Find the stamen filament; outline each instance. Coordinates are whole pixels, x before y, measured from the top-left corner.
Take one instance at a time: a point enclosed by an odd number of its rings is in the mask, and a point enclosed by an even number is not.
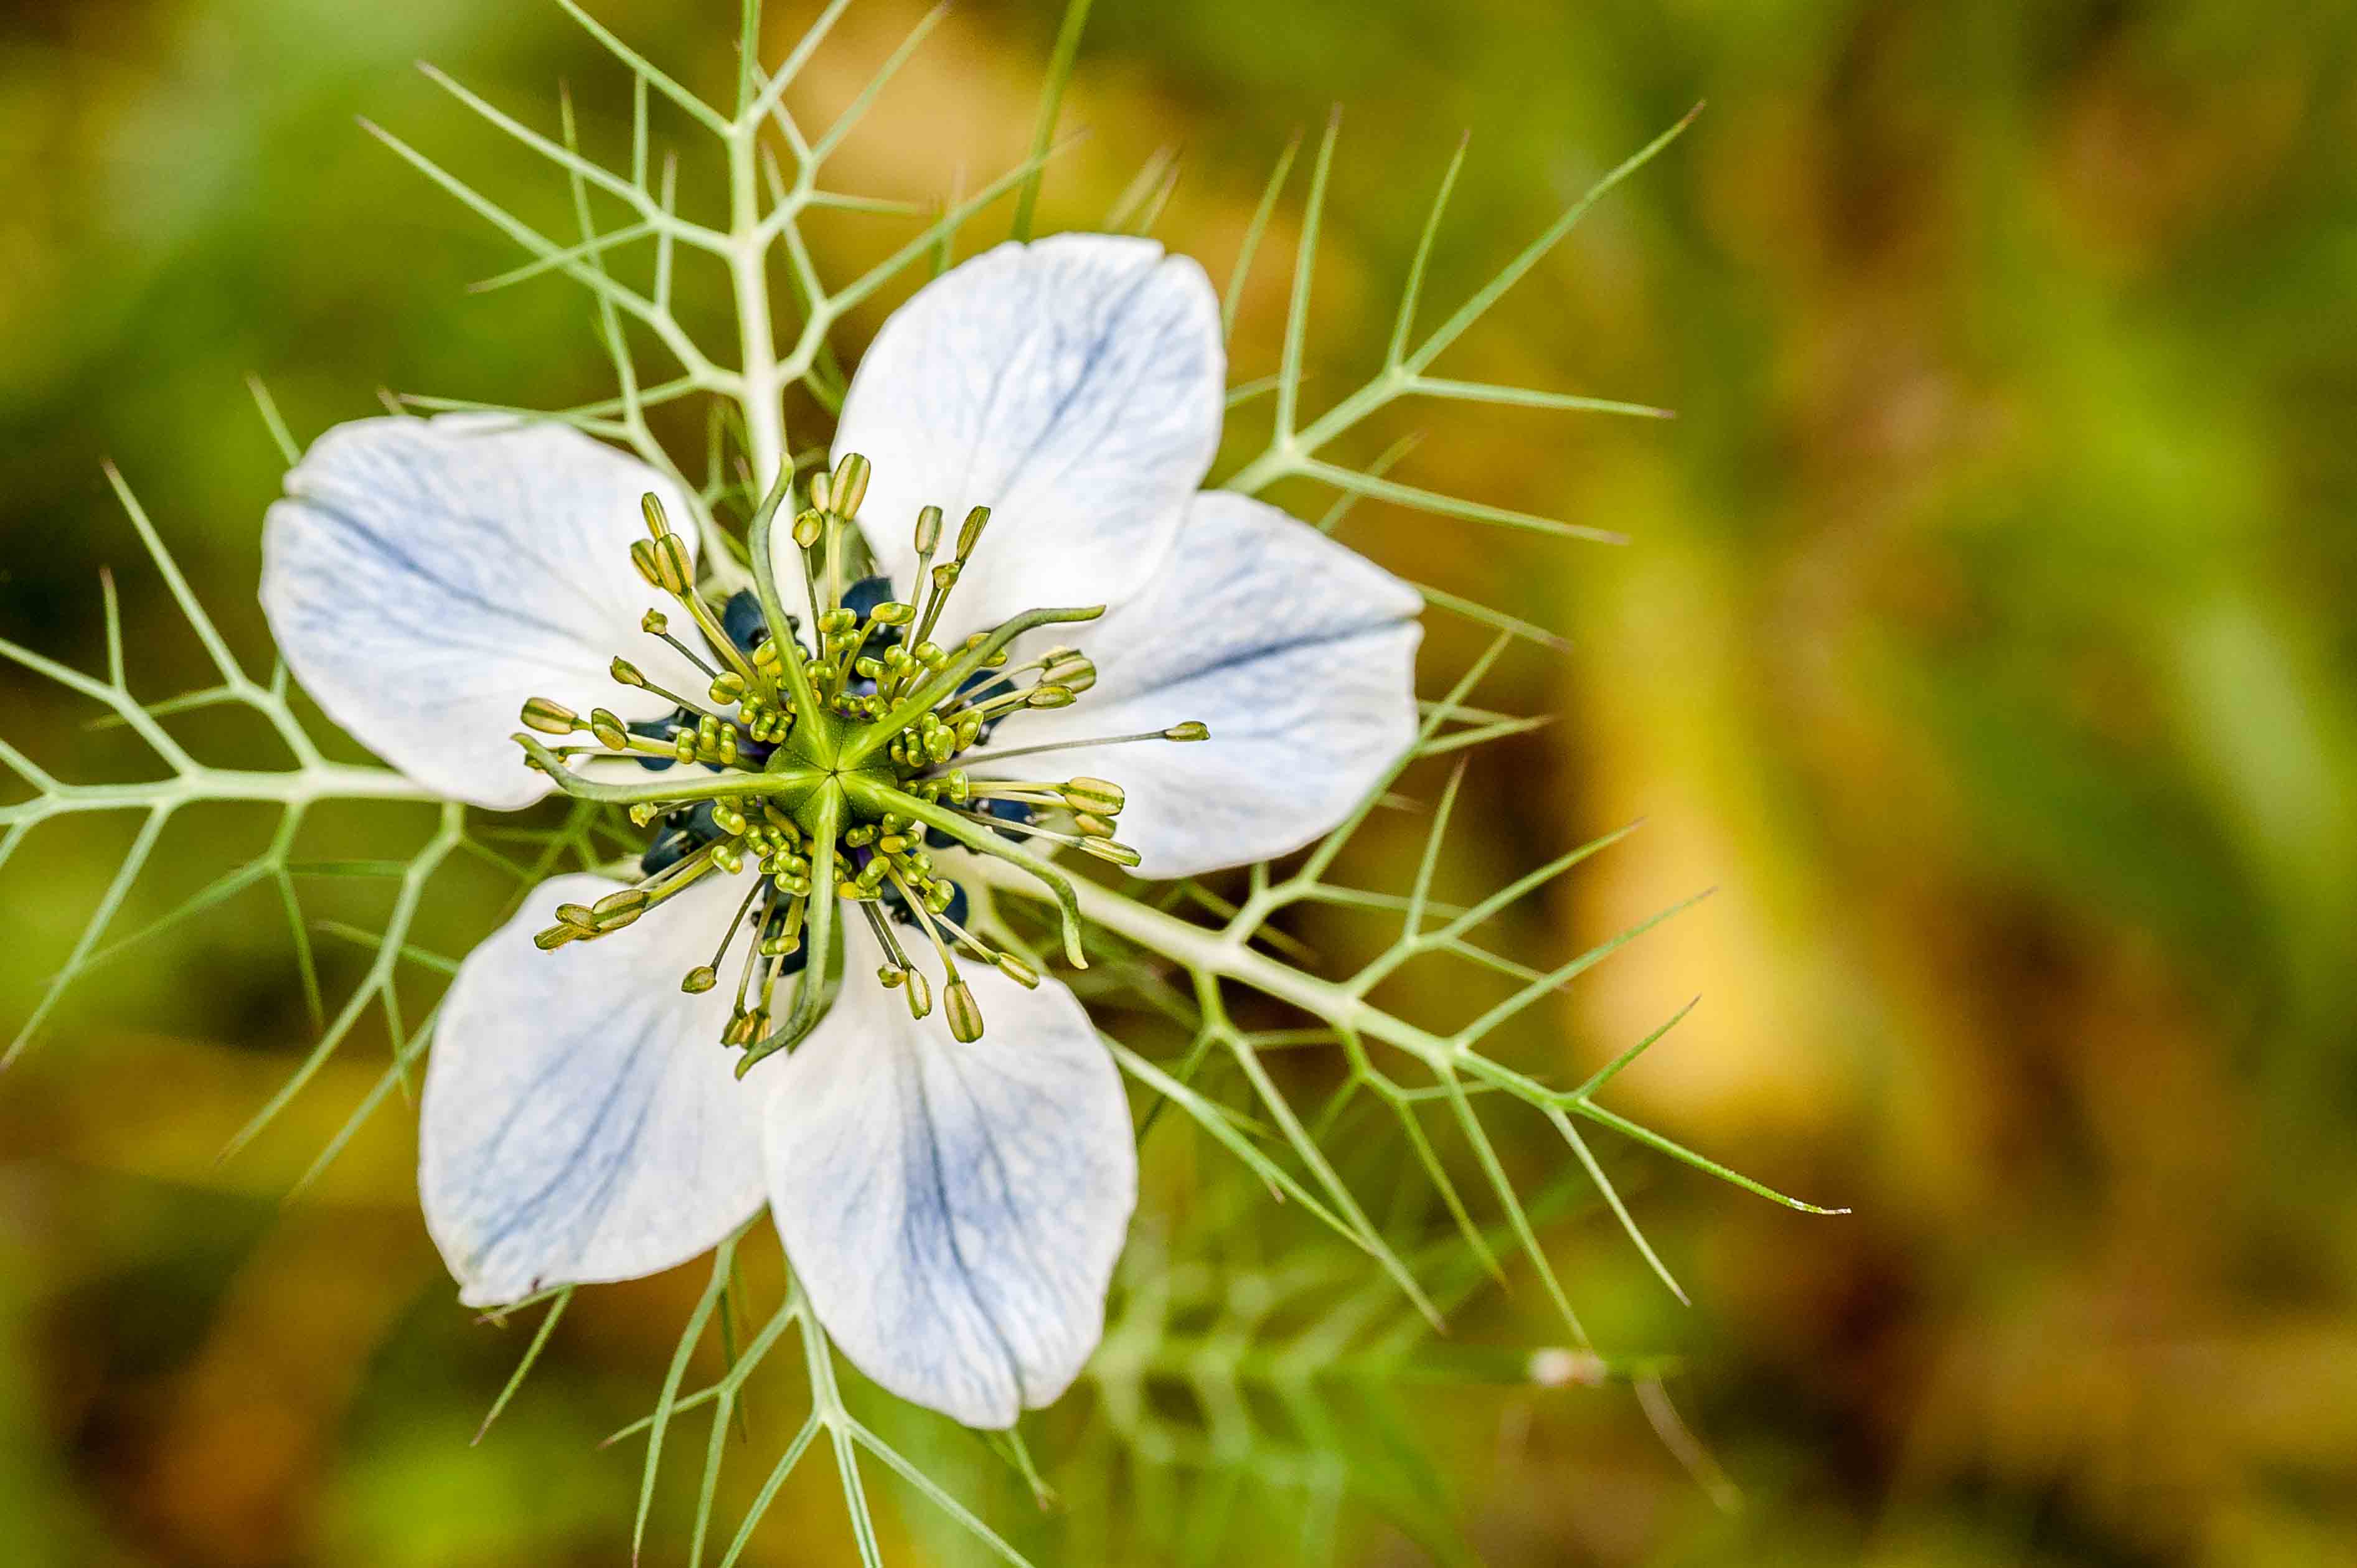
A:
[[[1167,729],[1129,735],[1060,741],[983,752],[972,753],[958,758],[962,767],[997,762],[1017,757],[1063,750],[1158,740],[1181,741],[1208,738],[1208,732],[1201,735],[1171,733],[1175,729],[1185,729],[1184,725]]]

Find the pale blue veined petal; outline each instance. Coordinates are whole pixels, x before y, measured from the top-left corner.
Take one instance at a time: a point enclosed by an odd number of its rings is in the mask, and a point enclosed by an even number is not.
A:
[[[953,1040],[940,1009],[942,975],[933,968],[934,1013],[912,1020],[902,993],[874,983],[882,950],[858,921],[848,926],[846,981],[832,1012],[805,1043],[775,1067],[764,1128],[772,1209],[789,1256],[831,1337],[853,1363],[887,1390],[979,1428],[1008,1427],[1023,1409],[1049,1404],[1068,1387],[1102,1335],[1104,1294],[1136,1198],[1135,1136],[1118,1071],[1073,995],[1050,979],[1029,992],[981,963],[961,965],[985,1015],[986,1032],[972,1045]]]
[[[657,594],[632,568],[628,547],[645,533],[640,497],[655,492],[693,551],[695,532],[687,503],[669,480],[642,463],[564,426],[473,414],[361,420],[328,431],[286,476],[287,497],[270,507],[264,529],[261,602],[292,672],[333,719],[399,770],[447,796],[500,810],[532,803],[553,787],[510,740],[525,698],[544,694],[584,712],[602,703],[628,719],[669,713],[669,702],[611,682],[608,661],[624,653],[671,690],[691,692],[701,678],[639,625]]]
[[[864,454],[875,468],[860,519],[879,566],[905,598],[920,593],[911,529],[921,506],[944,508],[944,560],[971,506],[994,507],[988,532],[960,581],[937,639],[943,644],[1029,607],[1119,603],[1139,589],[1160,562],[1216,450],[1223,409],[1224,359],[1215,295],[1200,265],[1142,238],[1073,234],[994,248],[931,283],[888,320],[862,360],[847,394],[833,452]]]
[[[590,905],[619,886],[598,876],[569,874],[536,888],[522,911],[469,954],[440,1008],[420,1111],[420,1190],[426,1225],[470,1306],[511,1303],[549,1285],[631,1279],[674,1266],[711,1248],[758,1211],[764,1200],[757,1088],[735,1079],[737,1054],[719,1042],[733,1004],[733,986],[689,996],[679,985],[684,972],[707,961],[747,880],[713,875],[623,930],[543,953],[532,940],[565,901]]]
[[[1421,633],[1418,594],[1367,560],[1264,502],[1212,490],[1197,498],[1173,552],[1146,592],[1101,622],[1070,635],[1097,664],[1098,682],[1073,706],[1010,716],[968,765],[974,775],[1051,779],[1086,774],[1120,783],[1128,796],[1117,836],[1141,853],[1140,875],[1171,878],[1270,858],[1301,847],[1338,823],[1414,741],[1416,725],[1413,665]],[[1156,731],[1191,719],[1208,725],[1211,738],[1196,744],[1154,741],[988,762],[987,752],[1057,741]]]

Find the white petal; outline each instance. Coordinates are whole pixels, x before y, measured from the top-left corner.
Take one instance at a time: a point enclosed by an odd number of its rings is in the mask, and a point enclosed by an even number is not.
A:
[[[885,1389],[975,1427],[1008,1427],[1023,1408],[1049,1404],[1071,1384],[1102,1334],[1104,1294],[1136,1197],[1135,1137],[1118,1071],[1072,993],[1051,980],[1028,992],[982,964],[961,965],[985,1017],[985,1034],[970,1046],[954,1041],[940,1011],[941,976],[932,974],[937,1010],[923,1021],[910,1019],[902,993],[875,983],[880,950],[862,924],[852,923],[842,995],[817,1031],[774,1071],[765,1133],[772,1209],[788,1253],[835,1345]]]
[[[616,1281],[662,1272],[712,1248],[763,1204],[758,1086],[735,1079],[736,1053],[719,1043],[734,1001],[728,985],[696,997],[680,991],[682,975],[708,960],[745,886],[739,878],[711,877],[619,932],[544,953],[531,940],[563,902],[591,903],[618,886],[603,877],[572,874],[542,885],[519,914],[469,954],[440,1010],[421,1106],[420,1187],[426,1225],[469,1305],[504,1305],[550,1284]]]
[[[860,518],[877,561],[905,598],[918,592],[911,525],[925,504],[945,510],[944,560],[971,506],[995,509],[986,534],[959,584],[937,640],[943,644],[1029,607],[1116,604],[1136,591],[1162,558],[1215,452],[1223,409],[1225,364],[1215,295],[1200,267],[1146,239],[1078,233],[996,247],[931,283],[888,319],[862,360],[847,394],[833,452],[865,454],[875,469]]]
[[[1415,591],[1363,558],[1270,505],[1216,490],[1198,497],[1172,555],[1146,592],[1096,626],[1063,629],[1098,665],[1098,683],[1070,708],[1018,714],[994,732],[993,748],[1152,731],[1193,719],[1208,725],[1211,738],[1200,743],[1150,742],[1049,753],[994,767],[979,756],[969,766],[975,774],[1035,779],[1093,775],[1122,784],[1128,797],[1117,836],[1142,853],[1141,875],[1169,878],[1265,859],[1303,846],[1340,822],[1413,742],[1416,723],[1413,672],[1421,600]]]
[[[644,534],[640,497],[654,491],[692,548],[694,536],[685,499],[657,471],[568,427],[477,414],[432,419],[381,418],[343,424],[326,434],[286,477],[288,497],[268,509],[260,597],[275,639],[296,677],[338,724],[406,775],[448,796],[499,810],[521,807],[546,794],[552,782],[526,766],[511,736],[524,699],[544,694],[586,712],[600,703],[630,719],[669,713],[671,703],[611,682],[607,665],[620,652],[674,691],[694,672],[639,627],[655,594],[630,565],[629,544]]]

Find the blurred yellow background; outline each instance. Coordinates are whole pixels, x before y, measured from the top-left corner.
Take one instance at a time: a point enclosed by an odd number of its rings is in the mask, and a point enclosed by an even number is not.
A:
[[[1426,317],[1473,290],[1596,177],[1702,101],[1695,127],[1587,220],[1439,367],[1448,373],[1672,406],[1673,424],[1438,404],[1392,411],[1355,458],[1420,432],[1401,478],[1630,534],[1626,547],[1563,543],[1363,505],[1341,536],[1392,566],[1562,632],[1573,650],[1517,650],[1483,700],[1559,721],[1476,759],[1448,880],[1461,894],[1641,816],[1642,829],[1504,922],[1534,962],[1562,957],[1707,886],[1718,892],[1612,957],[1501,1051],[1551,1081],[1575,1081],[1699,993],[1696,1013],[1618,1081],[1616,1105],[1845,1219],[1800,1217],[1624,1146],[1609,1162],[1695,1305],[1663,1293],[1606,1215],[1551,1226],[1549,1249],[1600,1344],[1684,1359],[1672,1393],[1742,1500],[1731,1511],[1667,1449],[1626,1389],[1408,1391],[1467,1541],[1492,1563],[2319,1563],[2357,1561],[2357,615],[2356,9],[2343,4],[1437,3],[1097,0],[1065,118],[1091,134],[1048,177],[1042,227],[1092,227],[1163,148],[1180,174],[1155,232],[1223,279],[1273,163],[1295,133],[1344,114],[1311,322],[1310,407],[1375,361],[1428,199],[1462,131],[1472,149],[1435,259]],[[110,961],[0,1084],[0,1538],[20,1563],[609,1563],[625,1560],[639,1459],[594,1443],[649,1407],[696,1276],[586,1294],[502,1424],[466,1445],[523,1343],[459,1313],[415,1214],[409,1113],[395,1103],[302,1200],[279,1198],[381,1072],[384,1036],[364,1031],[260,1145],[214,1161],[311,1036],[283,918],[260,895]],[[242,383],[262,374],[301,437],[376,410],[376,388],[561,405],[608,390],[586,299],[557,281],[470,295],[520,256],[354,126],[361,113],[558,223],[565,193],[409,68],[422,55],[540,126],[568,82],[593,147],[627,136],[629,81],[554,5],[438,0],[56,0],[0,9],[0,637],[102,667],[100,567],[117,569],[141,694],[200,684],[199,655],[100,478],[118,461],[240,650],[267,660],[252,585],[278,464]],[[933,201],[1019,159],[1060,6],[974,0],[942,23],[846,150],[836,186]],[[0,1034],[14,1033],[102,890],[129,832],[84,822],[44,833],[0,873]],[[1121,1483],[1070,1420],[1033,1444],[1058,1490],[1106,1496],[1095,1546],[1043,1535],[1042,1562],[1189,1561],[1151,1487]],[[45,682],[0,668],[0,733],[70,777],[106,777],[138,755]],[[596,0],[597,16],[716,96],[731,81],[734,6]],[[920,16],[905,0],[859,0],[795,90],[806,121],[831,119]],[[186,822],[117,928],[132,930],[253,847],[254,823],[228,811]],[[856,1562],[831,1469],[798,1475],[746,1560]],[[1243,304],[1236,378],[1274,369],[1303,186],[1297,168]],[[1523,1269],[1466,1333],[1525,1345],[1561,1334]],[[1012,1530],[1028,1504],[979,1444],[943,1432],[926,1440]],[[877,1478],[891,1562],[976,1560]],[[1425,1561],[1381,1509],[1347,1500],[1334,1530],[1345,1563]],[[659,1506],[649,1561],[681,1561],[699,1426]],[[1400,885],[1422,826],[1382,821],[1361,874]],[[739,1509],[791,1424],[779,1394],[724,1498]],[[840,278],[908,225],[858,218],[821,257]],[[393,813],[338,830],[340,854],[395,854],[417,822]],[[1463,667],[1480,634],[1436,612],[1425,688]],[[1534,1117],[1509,1152],[1535,1184],[1566,1162]],[[484,912],[455,898],[419,940],[460,951]],[[1200,1561],[1293,1563],[1276,1532]],[[329,980],[350,986],[366,955],[322,941]],[[772,60],[809,16],[772,5]]]

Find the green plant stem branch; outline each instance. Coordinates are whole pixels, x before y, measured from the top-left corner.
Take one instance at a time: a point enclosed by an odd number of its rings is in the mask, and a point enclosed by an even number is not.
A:
[[[784,460],[786,440],[780,371],[766,264],[773,232],[760,211],[759,178],[759,121],[748,117],[735,123],[726,139],[731,209],[731,227],[726,251],[741,346],[739,403],[743,408],[756,490],[766,492],[775,483]]]
[[[1586,1118],[1787,1208],[1821,1216],[1847,1212],[1802,1202],[1693,1152],[1633,1122],[1591,1102],[1581,1090],[1557,1090],[1491,1060],[1476,1049],[1472,1029],[1445,1036],[1419,1027],[1367,1001],[1345,984],[1308,974],[1250,947],[1248,936],[1274,908],[1290,901],[1294,889],[1282,884],[1257,893],[1222,930],[1197,926],[1116,891],[1084,880],[1070,883],[1082,918],[1176,961],[1198,974],[1236,982],[1297,1006],[1336,1028],[1381,1041],[1415,1058],[1446,1081],[1461,1073],[1541,1109],[1566,1112]],[[995,889],[1038,900],[1041,893],[1031,878],[996,861],[978,858],[975,877]]]

